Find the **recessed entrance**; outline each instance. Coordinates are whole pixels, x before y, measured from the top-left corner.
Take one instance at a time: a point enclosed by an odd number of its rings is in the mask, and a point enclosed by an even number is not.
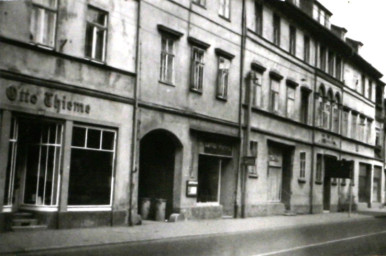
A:
[[[141,209],[141,203],[145,198],[153,202],[156,199],[161,199],[166,200],[166,219],[173,211],[173,193],[175,170],[179,163],[176,159],[176,155],[180,155],[182,147],[175,135],[165,130],[157,130],[149,133],[142,138],[140,144],[140,166],[139,170],[138,209]],[[155,219],[154,214],[149,214],[148,219]]]

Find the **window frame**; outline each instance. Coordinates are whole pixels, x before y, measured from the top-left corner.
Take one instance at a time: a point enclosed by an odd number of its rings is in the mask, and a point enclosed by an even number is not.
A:
[[[255,18],[254,16],[255,25],[254,29],[256,34],[257,34],[260,36],[262,36],[263,22],[263,8],[264,8],[261,2],[256,0],[255,0],[254,4]]]
[[[306,164],[306,152],[303,151],[299,153],[299,176],[298,178],[300,183],[301,181],[305,182]]]
[[[205,55],[205,51],[203,48],[196,46],[192,46],[191,55],[192,53],[191,60],[191,68],[190,85],[190,89],[195,92],[202,93],[203,91],[204,81]],[[201,58],[197,59],[196,58],[196,54],[200,55],[201,53]]]
[[[271,77],[270,80],[270,95],[269,99],[270,103],[269,105],[270,109],[271,112],[275,113],[279,113],[280,109],[280,92],[281,80],[273,77]],[[278,89],[277,91],[273,90],[273,83],[277,81]],[[276,100],[273,100],[274,99]]]
[[[222,55],[218,55],[218,69],[217,73],[216,92],[216,98],[225,101],[227,101],[228,97],[229,75],[230,73],[231,59],[226,57]],[[225,68],[221,69],[220,70],[221,60],[224,60],[224,64],[228,64],[228,68],[226,70]]]
[[[104,63],[106,61],[107,51],[107,41],[108,31],[109,17],[109,13],[106,11],[91,5],[87,5],[86,20],[86,25],[85,48],[85,58],[96,62],[100,62]],[[88,12],[89,10],[93,10],[105,15],[104,20],[104,25],[99,24],[88,20]],[[101,55],[101,59],[96,58],[96,52],[98,40],[97,37],[97,33],[99,32],[102,31],[103,33],[102,45],[101,47],[102,51]],[[87,31],[90,25],[91,29],[92,27],[93,33],[91,39],[90,49],[88,49],[88,36]],[[88,57],[88,51],[90,51],[90,55]]]
[[[162,34],[161,35],[161,42],[160,63],[160,74],[159,81],[166,84],[173,85],[175,84],[175,51],[176,39],[172,36],[167,35],[169,34],[164,33]],[[169,76],[169,72],[171,69],[170,78]],[[171,58],[171,62],[169,62],[169,58]],[[166,41],[164,45],[163,41]],[[165,50],[163,47],[165,45]],[[172,50],[169,49],[172,48]],[[171,65],[171,67],[168,66]]]
[[[316,164],[315,179],[315,183],[318,184],[323,184],[323,172],[324,166],[323,155],[321,154],[317,154],[316,157]]]
[[[294,119],[295,118],[296,108],[295,104],[296,100],[296,87],[287,83],[286,90],[286,117],[292,119]],[[292,111],[290,112],[289,104],[291,101],[293,105],[292,107]],[[291,89],[293,93],[293,95],[291,98],[290,95]]]
[[[56,42],[57,31],[58,13],[59,0],[54,0],[54,6],[56,7],[47,6],[43,4],[32,1],[32,10],[30,20],[30,30],[33,36],[31,39],[31,43],[35,44],[42,47],[46,47],[50,49],[55,48]],[[53,14],[54,19],[51,25],[53,30],[51,35],[52,44],[48,42],[49,43],[43,43],[44,33],[44,29],[45,21],[44,17],[49,13]],[[37,16],[32,15],[35,10],[37,13],[41,12],[37,19],[40,18],[39,22],[33,18]],[[47,31],[46,38],[50,34],[48,30]],[[40,37],[39,40],[36,40],[36,37]],[[38,26],[38,28],[35,27]]]
[[[219,8],[218,15],[222,18],[227,19],[225,20],[230,20],[231,6],[231,0],[219,0]]]

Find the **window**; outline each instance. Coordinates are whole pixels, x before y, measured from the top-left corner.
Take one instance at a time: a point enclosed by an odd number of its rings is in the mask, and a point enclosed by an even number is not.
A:
[[[299,7],[300,5],[300,0],[293,0],[293,4]]]
[[[294,119],[295,115],[295,88],[294,88],[291,86],[287,86],[287,97],[286,101],[287,104],[286,109],[287,113],[286,113],[288,118]]]
[[[361,116],[360,115],[360,120],[358,132],[359,134],[358,133],[358,138],[360,141],[364,141],[365,139],[365,117]]]
[[[376,166],[374,166],[373,174],[372,195],[372,202],[381,202],[381,183],[382,171],[382,167]]]
[[[261,3],[257,1],[255,1],[255,31],[258,35],[262,35],[263,11],[263,7]]]
[[[249,146],[250,146],[249,150],[249,156],[257,158],[258,150],[258,142],[256,141],[250,141]],[[248,175],[251,177],[258,177],[257,168],[257,163],[253,166],[248,166]]]
[[[270,98],[270,105],[271,111],[276,112],[280,111],[279,110],[279,97],[280,81],[273,79],[271,79],[271,83]]]
[[[228,87],[229,72],[230,66],[230,60],[224,57],[220,56],[219,55],[219,60],[217,84],[217,98],[223,99],[227,99]]]
[[[93,7],[89,6],[87,12],[86,40],[85,49],[85,53],[86,57],[99,61],[104,61],[105,59],[106,44],[107,36],[107,20],[108,16],[107,13]]]
[[[320,48],[320,69],[324,71],[326,71],[326,48],[322,46]]]
[[[275,45],[280,46],[280,26],[281,28],[280,21],[280,17],[278,15],[274,14],[273,19],[273,42]]]
[[[324,127],[324,108],[325,100],[324,102],[325,95],[323,87],[321,87],[319,91],[319,95],[316,95],[315,99],[317,100],[316,113],[316,125],[319,127]]]
[[[54,47],[55,43],[56,18],[57,16],[57,0],[33,0],[31,18],[30,28],[31,34],[31,38],[34,43],[50,47]]]
[[[334,76],[334,65],[335,67],[334,59],[334,55],[332,51],[330,51],[328,55],[328,73],[332,76]]]
[[[381,131],[379,127],[375,127],[375,145],[377,146],[381,146]]]
[[[93,127],[74,125],[73,130],[71,149],[71,157],[68,202],[69,205],[101,205],[110,206],[112,201],[112,191],[114,179],[114,168],[116,132],[113,130]]]
[[[311,62],[310,61],[310,40],[309,36],[304,36],[304,61],[307,63]]]
[[[367,143],[371,143],[372,129],[372,121],[368,119],[367,122],[367,129],[366,133],[367,137],[366,136]]]
[[[227,19],[231,18],[230,17],[230,0],[219,0],[220,2],[219,15]]]
[[[340,57],[336,57],[335,68],[335,75],[336,79],[341,80],[342,68],[342,59]]]
[[[192,47],[192,53],[191,82],[191,89],[195,91],[202,92],[203,84],[204,64],[204,50],[196,47]]]
[[[366,83],[366,79],[364,74],[362,74],[361,79],[361,89],[360,91],[363,96],[365,93]]]
[[[296,28],[294,26],[290,26],[289,31],[290,29],[289,33],[290,35],[289,42],[290,40],[289,45],[290,43],[289,47],[289,50],[290,54],[295,55],[296,55]]]
[[[368,85],[368,97],[371,101],[372,99],[372,93],[373,87],[372,89],[373,85],[372,87],[372,82],[373,81],[369,80]]]
[[[310,92],[306,90],[302,89],[304,90],[301,90],[301,103],[300,114],[300,118],[301,122],[305,123],[306,124],[308,123],[308,119],[309,103],[309,96]]]
[[[174,51],[174,40],[166,35],[162,35],[161,44],[161,55],[160,76],[160,81],[172,84],[174,83],[174,56],[175,58]]]
[[[335,104],[333,104],[332,113],[332,131],[336,133],[339,133],[339,108],[337,104],[338,104],[338,102]]]
[[[193,0],[193,3],[195,3],[201,6],[205,6],[206,4],[206,0]]]
[[[346,109],[344,112],[343,110],[343,115],[342,130],[342,135],[347,136],[348,136],[348,123],[349,113]]]
[[[327,99],[326,99],[324,104],[323,119],[323,127],[326,129],[330,129],[331,125],[331,102],[329,98]]]
[[[352,114],[351,125],[351,138],[355,139],[356,138],[357,126],[357,114]]]
[[[323,183],[322,182],[323,174],[323,156],[321,154],[317,154],[316,165],[316,175],[315,182],[319,184]]]
[[[300,152],[299,158],[300,160],[300,167],[299,178],[301,179],[305,179],[305,175],[306,163],[306,153],[304,152]]]
[[[254,72],[254,78],[251,84],[252,86],[252,91],[251,89],[252,97],[252,104],[257,107],[261,107],[262,95],[262,74],[257,72]]]

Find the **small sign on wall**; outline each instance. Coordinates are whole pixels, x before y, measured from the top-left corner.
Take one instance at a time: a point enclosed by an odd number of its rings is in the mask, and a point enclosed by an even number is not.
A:
[[[188,180],[186,186],[186,196],[189,197],[196,197],[197,195],[198,182],[196,181]]]

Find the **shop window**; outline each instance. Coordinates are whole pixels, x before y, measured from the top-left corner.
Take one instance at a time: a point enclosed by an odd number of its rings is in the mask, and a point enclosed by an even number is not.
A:
[[[290,54],[295,55],[296,55],[296,28],[294,26],[290,26],[289,29],[289,50]]]
[[[272,112],[278,113],[279,109],[279,102],[280,98],[279,97],[280,81],[271,78],[271,82],[270,97],[270,108]]]
[[[299,158],[300,163],[299,178],[299,179],[304,180],[305,180],[306,163],[306,152],[300,152]]]
[[[280,36],[281,24],[280,17],[276,14],[274,14],[273,19],[273,42],[275,45],[280,46]]]
[[[261,35],[262,35],[263,19],[263,8],[262,4],[258,1],[255,1],[255,30],[256,34]]]
[[[161,44],[161,55],[160,76],[160,81],[172,84],[174,83],[174,48],[175,40],[172,38],[165,35],[162,35]]]
[[[31,34],[31,38],[34,43],[50,47],[54,47],[55,43],[56,24],[57,12],[57,0],[32,0],[32,8],[30,28]]]
[[[93,7],[89,6],[87,12],[86,40],[85,49],[85,54],[88,58],[99,61],[104,61],[105,59],[106,46],[107,36],[107,24],[108,14],[105,12]]]
[[[14,202],[14,188],[16,165],[17,150],[18,130],[18,124],[15,119],[12,119],[11,124],[9,142],[8,159],[7,164],[5,186],[3,203],[5,207],[9,206],[10,208]]]
[[[219,10],[219,14],[220,16],[225,18],[228,19],[230,18],[230,0],[219,0],[219,5],[220,3]]]
[[[305,35],[304,38],[304,60],[306,63],[310,63],[310,37]]]
[[[219,57],[218,71],[217,80],[217,98],[222,99],[227,99],[228,91],[229,70],[230,68],[230,60],[224,57],[220,56]]]
[[[192,53],[191,74],[191,88],[193,91],[202,92],[203,86],[204,66],[205,65],[204,60],[204,50],[200,48],[194,47],[192,47]]]
[[[287,113],[286,114],[288,118],[294,119],[295,115],[295,88],[291,86],[287,86],[287,94],[286,105],[287,103],[286,109]]]
[[[323,156],[320,154],[317,155],[316,164],[316,169],[315,182],[318,184],[322,184],[323,174]]]
[[[262,74],[257,72],[254,72],[254,79],[252,79],[252,84],[251,82],[252,88],[252,104],[257,107],[261,107],[262,105]]]
[[[70,179],[69,183],[68,204],[81,206],[88,205],[111,205],[114,166],[116,133],[114,130],[92,127],[78,125],[74,125],[73,132],[71,150]]]

